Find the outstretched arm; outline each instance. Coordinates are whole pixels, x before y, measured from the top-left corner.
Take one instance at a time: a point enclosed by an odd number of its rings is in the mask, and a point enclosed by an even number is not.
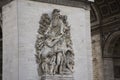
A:
[[[58,43],[62,36],[63,38],[63,35],[62,35],[59,36],[50,40],[49,39],[45,41],[45,43],[48,47],[52,47],[51,48],[57,44],[57,41]]]

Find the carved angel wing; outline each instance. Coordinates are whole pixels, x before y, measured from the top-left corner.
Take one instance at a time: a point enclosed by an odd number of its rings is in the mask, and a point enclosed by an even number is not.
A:
[[[44,13],[41,17],[40,23],[39,21],[40,24],[38,32],[39,34],[44,35],[49,26],[51,21],[49,15],[45,13],[45,15]]]
[[[51,21],[49,15],[45,13],[46,14],[42,14],[41,19],[39,23],[40,25],[38,30],[38,34],[36,43],[36,47],[37,51],[36,49],[37,52],[39,50],[40,52],[41,48],[45,45],[43,45],[45,38],[45,36],[44,35],[49,26]]]
[[[38,31],[38,33],[36,43],[35,45],[36,49],[36,53],[38,54],[35,54],[37,64],[39,62],[41,62],[40,59],[40,55],[41,51],[44,46],[45,36],[44,36],[46,31],[50,25],[51,20],[50,19],[49,15],[45,13],[46,14],[42,14],[39,24],[40,24]]]

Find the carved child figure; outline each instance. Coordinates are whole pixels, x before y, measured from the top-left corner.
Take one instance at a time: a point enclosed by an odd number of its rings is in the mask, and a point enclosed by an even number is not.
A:
[[[44,56],[42,63],[42,70],[44,74],[47,74],[49,71],[48,65],[49,63],[49,58],[45,57]]]
[[[66,65],[70,72],[71,71],[73,73],[74,59],[73,56],[74,56],[72,52],[73,51],[67,51],[66,54]]]
[[[50,64],[49,62],[50,67],[49,65],[50,74],[54,75],[56,71],[55,70],[56,60],[56,56],[57,55],[53,54],[50,60]]]

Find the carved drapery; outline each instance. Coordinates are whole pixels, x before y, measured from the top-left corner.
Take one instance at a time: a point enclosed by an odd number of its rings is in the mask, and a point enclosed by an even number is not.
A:
[[[60,10],[56,9],[54,9],[50,17],[47,13],[44,13],[41,17],[39,24],[40,24],[38,31],[37,39],[36,42],[35,47],[36,45],[36,61],[38,66],[38,70],[39,76],[46,75],[71,75],[73,74],[74,64],[74,52],[73,52],[71,36],[70,31],[70,27],[67,21],[67,17],[66,15],[62,15],[60,14]]]

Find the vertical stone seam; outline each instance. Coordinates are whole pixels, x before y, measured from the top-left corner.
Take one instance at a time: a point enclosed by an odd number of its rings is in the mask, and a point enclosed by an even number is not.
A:
[[[90,45],[86,43],[88,43],[88,39],[86,39],[85,42],[86,47],[86,51],[87,63],[86,61],[87,65],[88,66],[89,64],[88,59],[89,61],[88,57],[89,59],[88,53],[89,55],[88,50],[88,45]],[[87,24],[86,15],[87,17],[86,12],[86,10],[84,8],[84,11],[85,15],[84,13],[85,19],[85,30],[87,30],[88,25]],[[85,38],[88,38],[89,35],[87,34],[88,32],[85,33]],[[87,80],[89,80],[88,75],[89,77],[89,73],[88,72],[87,75]],[[88,68],[87,66],[87,71],[89,72],[89,66]],[[90,80],[91,80],[91,79],[90,78]]]
[[[89,49],[91,47],[91,37],[90,36],[92,36],[90,35],[91,33],[90,33],[90,18],[89,18],[90,13],[88,14],[88,10],[85,10],[85,20],[86,20],[86,24],[85,25],[86,26],[85,28],[87,30],[87,33],[85,35],[86,35],[86,38],[89,38],[87,40],[84,41],[87,43],[86,45],[87,52],[86,52],[87,53],[86,56],[87,56],[87,64],[90,65],[90,68],[89,67],[87,67],[87,70],[89,73],[87,73],[88,77],[91,75],[92,75],[91,73],[93,73],[92,71],[94,71],[92,70],[92,65],[89,64],[92,64],[92,61],[91,62],[92,58],[89,58],[89,57],[92,57],[91,55],[93,55],[91,54],[92,52],[91,52],[91,49]],[[92,78],[94,76],[90,77],[90,79],[88,78],[88,80],[92,80]],[[89,18],[89,19],[88,18]],[[88,59],[89,58],[89,59]],[[90,61],[89,60],[90,60]]]
[[[88,20],[86,20],[88,25],[86,25],[86,29],[88,29],[87,35],[88,34],[89,35],[89,39],[87,41],[89,45],[90,46],[87,46],[88,53],[87,56],[90,57],[91,57],[90,60],[91,61],[87,63],[90,64],[91,68],[90,70],[88,67],[88,71],[91,72],[87,74],[91,76],[91,80],[93,80],[93,66],[92,57],[93,59],[92,54],[92,47],[91,42],[92,44],[91,39],[91,30],[90,19],[90,9],[89,11],[89,15],[87,10],[86,15],[86,19],[88,19],[89,17],[89,23]],[[89,5],[89,7],[90,7],[90,6]],[[89,48],[90,48],[90,49],[89,50]],[[88,61],[88,60],[87,59],[87,61]]]
[[[18,0],[16,0],[16,8],[17,20],[17,27],[18,39],[18,80],[19,80],[19,29],[18,18],[19,18],[18,15]]]

